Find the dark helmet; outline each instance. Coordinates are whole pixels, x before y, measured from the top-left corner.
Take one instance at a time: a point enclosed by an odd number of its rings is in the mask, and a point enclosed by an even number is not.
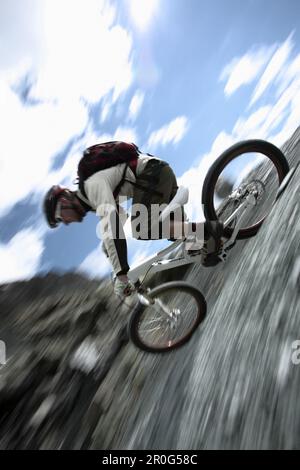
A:
[[[43,206],[43,210],[47,221],[50,227],[53,228],[57,227],[58,223],[55,218],[55,212],[58,199],[59,195],[60,195],[67,189],[65,188],[61,188],[60,186],[56,185],[52,186],[46,194],[44,199]]]

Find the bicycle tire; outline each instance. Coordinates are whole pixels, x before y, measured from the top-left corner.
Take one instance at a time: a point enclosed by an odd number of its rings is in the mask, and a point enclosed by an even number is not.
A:
[[[202,192],[202,203],[204,207],[204,215],[207,220],[215,221],[218,220],[217,211],[214,205],[214,196],[216,184],[221,173],[230,162],[244,153],[249,153],[256,152],[265,156],[273,163],[277,173],[278,179],[278,188],[289,171],[289,165],[283,153],[275,145],[263,140],[254,139],[240,142],[232,146],[220,155],[210,168],[204,181]],[[266,217],[264,217],[256,223],[247,227],[240,229],[237,235],[237,239],[245,239],[256,235]],[[224,230],[224,236],[230,238],[233,232],[233,228],[227,226]]]
[[[151,309],[154,310],[153,305],[146,306],[139,301],[132,314],[128,324],[128,335],[135,346],[144,351],[155,353],[161,353],[170,351],[181,346],[187,342],[204,319],[206,314],[206,302],[204,297],[198,289],[183,281],[172,281],[155,288],[149,293],[150,297],[158,299],[160,297],[167,294],[171,296],[171,291],[174,291],[181,296],[185,294],[189,295],[195,304],[195,318],[191,326],[177,340],[171,341],[167,341],[161,345],[149,342],[141,335],[141,330],[144,315],[147,320],[151,313]],[[184,304],[186,309],[190,308],[188,301]]]

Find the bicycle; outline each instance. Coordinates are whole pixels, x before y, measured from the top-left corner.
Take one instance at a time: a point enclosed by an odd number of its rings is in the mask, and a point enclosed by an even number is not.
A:
[[[267,216],[266,209],[270,210],[284,189],[291,174],[288,163],[283,153],[271,143],[261,140],[247,140],[234,145],[221,154],[211,166],[204,181],[202,192],[202,201],[205,219],[209,221],[221,220],[224,226],[223,245],[220,252],[216,254],[218,263],[225,262],[229,252],[238,240],[250,238],[256,235]],[[128,324],[128,334],[133,343],[139,348],[148,352],[165,352],[180,347],[188,341],[205,318],[207,309],[205,298],[199,289],[184,281],[167,282],[151,290],[143,285],[148,274],[194,263],[203,263],[203,252],[192,256],[185,248],[185,240],[176,240],[169,246],[128,272],[128,276],[134,285],[138,296],[138,301],[133,311]],[[237,186],[232,185],[231,192],[221,198],[218,192],[218,184],[223,172],[233,163],[236,174],[240,174],[240,165],[235,163],[240,156],[246,157],[247,166],[250,154],[255,154],[256,164]],[[188,189],[180,186],[174,198],[160,216],[162,221],[168,217],[176,205],[184,206],[188,200]],[[267,161],[262,163],[262,157]]]

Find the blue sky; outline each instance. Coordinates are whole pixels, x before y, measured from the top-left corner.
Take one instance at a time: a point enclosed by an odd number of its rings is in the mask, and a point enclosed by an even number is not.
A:
[[[172,165],[180,183],[190,187],[189,217],[201,218],[200,195],[205,172],[217,156],[234,142],[248,138],[263,138],[281,146],[300,124],[300,4],[298,0],[75,0],[0,0],[0,150],[1,193],[0,204],[0,283],[23,279],[51,269],[68,270],[80,269],[92,276],[107,273],[110,267],[99,249],[100,242],[96,235],[97,217],[89,214],[84,223],[48,230],[41,214],[42,197],[50,185],[58,183],[74,189],[77,163],[84,148],[96,142],[114,139],[134,141],[143,150],[157,155]],[[128,240],[130,262],[135,262],[159,247],[158,242],[140,242]]]

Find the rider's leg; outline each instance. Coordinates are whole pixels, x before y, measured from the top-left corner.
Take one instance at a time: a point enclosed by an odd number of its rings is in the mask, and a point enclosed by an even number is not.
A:
[[[167,233],[158,221],[161,205],[167,205],[172,200],[176,193],[178,188],[176,177],[171,167],[164,162],[152,159],[143,171],[138,177],[138,181],[142,186],[149,187],[148,192],[140,188],[134,187],[133,203],[133,207],[137,207],[138,209],[131,218],[134,238],[141,239],[149,239],[172,238]],[[141,224],[136,225],[136,222],[141,218],[139,206],[143,206],[145,215],[143,215]],[[183,216],[178,219],[184,220]],[[184,212],[179,211],[181,215]],[[156,192],[152,191],[153,188]],[[166,235],[162,233],[166,232]]]
[[[150,190],[146,191],[134,187],[133,206],[140,204],[146,207],[146,223],[142,223],[138,225],[139,230],[133,230],[133,236],[138,239],[156,239],[160,238],[175,239],[187,239],[186,249],[197,250],[201,249],[210,238],[210,230],[207,230],[207,222],[203,223],[186,222],[186,217],[183,208],[177,208],[169,222],[163,223],[158,223],[158,215],[152,217],[152,212],[153,206],[158,206],[162,204],[169,204],[177,192],[178,187],[176,177],[171,167],[163,162],[158,162],[157,170],[156,172],[153,160],[138,177],[142,184],[144,178],[147,182],[149,177],[152,182],[156,182],[154,189],[160,192],[160,196]],[[148,228],[144,234],[144,226]],[[133,223],[136,217],[131,217]]]
[[[186,249],[190,252],[195,252],[201,250],[207,255],[219,251],[222,243],[223,225],[221,222],[210,222],[206,221],[203,223],[194,223],[171,221],[170,224],[171,239],[177,239],[181,238],[186,239]]]
[[[180,238],[184,239],[197,240],[198,244],[202,246],[204,242],[205,238],[205,224],[201,222],[200,223],[190,222],[185,222],[173,220],[174,221],[170,221],[169,226],[170,238],[173,239],[180,239]]]

